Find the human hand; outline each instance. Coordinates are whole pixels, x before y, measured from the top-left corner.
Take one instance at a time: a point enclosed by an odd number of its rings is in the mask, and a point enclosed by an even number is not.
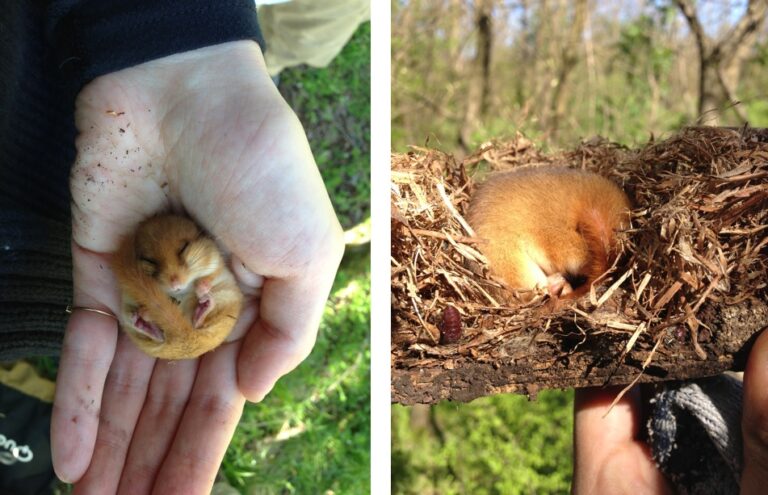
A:
[[[575,404],[574,444],[575,448],[573,493],[672,493],[671,488],[651,460],[649,448],[643,441],[637,439],[641,406],[637,393],[626,395],[606,418],[601,418],[612,399],[619,390],[615,388],[605,390],[591,389],[577,390]],[[744,374],[742,419],[743,463],[740,486],[742,494],[763,494],[768,481],[768,332],[763,331],[752,347]]]
[[[742,417],[742,429],[744,460],[741,479],[741,494],[760,494],[765,493],[765,488],[768,484],[768,326],[756,340],[751,350],[745,370],[743,385],[744,399]]]
[[[59,478],[76,483],[75,493],[208,493],[246,400],[260,401],[282,375],[294,368],[309,354],[343,249],[341,230],[313,160],[303,129],[267,75],[258,45],[244,41],[223,44],[156,60],[95,79],[77,97],[78,156],[71,175],[73,233],[74,305],[118,313],[119,295],[109,261],[121,238],[143,219],[165,210],[185,211],[232,253],[232,268],[246,295],[251,294],[227,343],[196,361],[159,362],[139,352],[108,316],[76,310],[69,321],[62,350],[52,424],[53,463]]]
[[[665,494],[674,493],[662,473],[657,469],[651,457],[649,448],[645,442],[638,438],[641,424],[641,404],[637,387],[629,392],[618,402],[606,417],[605,413],[622,387],[613,387],[605,389],[576,389],[574,408],[574,472],[572,490],[574,494]]]

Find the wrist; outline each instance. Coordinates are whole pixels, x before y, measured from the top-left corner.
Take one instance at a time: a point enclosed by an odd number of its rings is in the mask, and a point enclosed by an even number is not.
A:
[[[217,87],[231,91],[245,90],[261,91],[272,88],[273,84],[267,72],[266,65],[259,45],[255,41],[244,40],[228,42],[171,55],[97,77],[83,87],[78,96],[78,106],[95,93],[102,94],[105,89],[112,92],[116,90],[139,91],[143,94],[145,100],[159,106],[160,110],[173,106],[181,99],[191,96],[204,95]]]
[[[230,0],[215,3],[204,0],[169,0],[161,2],[150,0],[113,0],[109,2],[63,2],[54,9],[47,27],[57,64],[63,77],[78,87],[102,75],[170,55],[230,41],[250,39],[263,43],[253,2],[248,0]]]

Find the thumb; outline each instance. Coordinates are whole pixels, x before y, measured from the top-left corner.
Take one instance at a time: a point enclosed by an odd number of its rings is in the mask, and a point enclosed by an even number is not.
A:
[[[573,494],[609,493],[658,494],[673,493],[662,474],[656,467],[647,445],[639,437],[641,424],[642,406],[639,387],[635,387],[622,397],[609,413],[610,404],[621,387],[577,390],[574,405],[574,475],[572,489]]]
[[[766,327],[756,341],[750,353],[744,375],[744,399],[742,421],[742,430],[744,449],[744,465],[741,481],[741,494],[752,494],[765,493],[765,488],[768,484],[768,332]]]

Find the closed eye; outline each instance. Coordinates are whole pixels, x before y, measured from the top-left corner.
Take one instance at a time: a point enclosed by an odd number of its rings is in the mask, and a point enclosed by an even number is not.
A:
[[[189,241],[186,241],[178,252],[178,256],[181,257],[189,245]]]

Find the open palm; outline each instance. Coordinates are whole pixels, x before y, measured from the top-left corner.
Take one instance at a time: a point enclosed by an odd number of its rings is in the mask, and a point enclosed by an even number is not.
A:
[[[186,213],[215,237],[232,256],[231,266],[248,298],[243,313],[227,343],[196,361],[164,362],[145,356],[120,332],[114,319],[94,312],[74,311],[65,334],[52,425],[54,465],[60,478],[77,483],[76,492],[208,493],[246,400],[260,401],[279,378],[300,363],[312,349],[323,306],[343,250],[339,227],[301,127],[267,75],[258,45],[251,42],[233,42],[168,57],[97,78],[80,92],[76,109],[78,156],[71,175],[73,233],[74,305],[118,313],[119,291],[108,263],[121,238],[151,214],[171,210]]]

